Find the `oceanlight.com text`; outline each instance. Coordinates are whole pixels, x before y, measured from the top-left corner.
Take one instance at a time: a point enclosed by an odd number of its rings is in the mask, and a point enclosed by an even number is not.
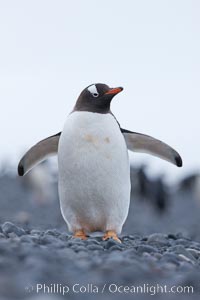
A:
[[[56,283],[52,284],[45,284],[39,283],[34,286],[32,285],[27,286],[25,289],[28,293],[34,293],[41,294],[39,293],[48,294],[57,294],[64,295],[72,293],[73,294],[93,294],[101,293],[120,294],[148,294],[153,296],[160,294],[194,294],[194,286],[183,286],[179,285],[179,286],[174,285],[172,286],[156,284],[154,285],[146,283],[139,285],[122,285],[113,283],[98,285],[90,283],[83,285],[79,283],[76,283],[72,285],[65,285]]]

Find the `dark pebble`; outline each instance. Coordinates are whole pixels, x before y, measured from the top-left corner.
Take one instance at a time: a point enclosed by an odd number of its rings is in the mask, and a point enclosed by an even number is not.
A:
[[[168,238],[171,239],[176,240],[177,238],[177,236],[173,234],[168,234]]]

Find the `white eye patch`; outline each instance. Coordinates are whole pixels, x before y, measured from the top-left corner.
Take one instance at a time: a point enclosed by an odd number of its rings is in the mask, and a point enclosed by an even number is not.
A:
[[[95,97],[98,97],[99,95],[98,91],[96,87],[96,85],[93,85],[88,87],[88,91]]]

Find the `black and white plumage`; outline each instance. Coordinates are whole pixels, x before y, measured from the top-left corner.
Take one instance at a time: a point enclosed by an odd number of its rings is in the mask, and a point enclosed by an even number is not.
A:
[[[157,156],[178,166],[182,166],[182,160],[180,156],[176,151],[166,144],[152,137],[120,128],[119,124],[113,115],[110,110],[110,104],[113,97],[117,94],[122,91],[122,88],[110,88],[104,84],[93,84],[82,91],[71,114],[67,118],[63,131],[40,142],[31,148],[24,156],[20,162],[18,168],[19,175],[22,176],[27,173],[30,169],[50,155],[58,153],[59,185],[59,190],[60,202],[62,214],[70,230],[75,233],[80,232],[77,236],[83,237],[83,232],[101,231],[112,232],[119,234],[127,217],[130,199],[130,168],[128,156],[128,151],[148,153]],[[116,239],[118,238],[113,234],[107,234],[106,238],[111,236]]]

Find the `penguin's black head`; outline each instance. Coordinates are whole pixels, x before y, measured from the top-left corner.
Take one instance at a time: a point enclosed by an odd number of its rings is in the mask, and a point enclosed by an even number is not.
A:
[[[101,113],[109,113],[110,111],[110,104],[113,97],[124,89],[122,87],[112,88],[111,88],[105,84],[97,83],[98,84],[93,84],[87,87],[83,90],[78,98],[78,99],[74,108],[74,111],[85,111]]]

